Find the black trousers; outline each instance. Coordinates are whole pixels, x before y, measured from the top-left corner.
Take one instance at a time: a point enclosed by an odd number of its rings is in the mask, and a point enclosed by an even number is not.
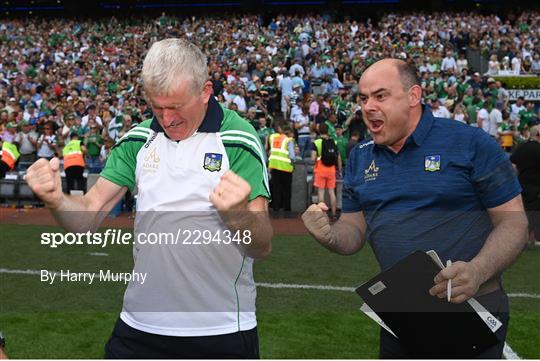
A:
[[[476,354],[465,355],[464,358],[471,359],[502,359],[509,319],[509,309],[508,298],[503,290],[498,290],[475,298],[491,313],[502,322],[502,326],[496,333],[499,342],[493,346]],[[427,358],[454,359],[457,357],[442,350],[439,355],[425,355],[422,350],[413,350],[409,348],[397,339],[391,334],[381,328],[380,339],[380,350],[379,359],[418,359]]]
[[[84,167],[80,166],[72,166],[65,169],[67,186],[67,194],[72,190],[80,190],[84,191],[84,177],[83,175],[84,171]]]
[[[115,326],[111,337],[105,347],[105,359],[112,359],[237,359],[259,359],[259,349],[257,328],[245,331],[228,334],[212,336],[184,337],[166,336],[148,333],[130,327],[119,318]]]
[[[10,171],[10,168],[8,164],[1,160],[0,161],[0,179],[3,179],[8,171]]]
[[[271,182],[272,180],[271,193],[272,201],[271,206],[274,211],[277,211],[283,208],[286,212],[291,210],[291,199],[292,177],[292,172],[286,172],[274,169],[271,169]]]
[[[522,184],[523,189],[522,194],[525,211],[526,211],[529,223],[529,229],[534,232],[536,239],[540,241],[540,186],[534,185]]]

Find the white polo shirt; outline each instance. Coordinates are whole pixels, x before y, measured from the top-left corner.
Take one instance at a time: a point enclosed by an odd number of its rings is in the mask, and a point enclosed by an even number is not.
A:
[[[225,172],[229,169],[248,181],[252,189],[249,200],[261,196],[269,198],[267,173],[262,146],[254,128],[236,113],[223,108],[211,97],[206,116],[197,132],[183,141],[169,140],[156,119],[145,121],[130,131],[115,144],[101,176],[115,183],[138,191],[137,212],[135,222],[134,273],[147,274],[145,282],[131,281],[125,293],[121,319],[131,327],[149,333],[174,336],[197,336],[225,334],[254,328],[256,324],[255,311],[256,290],[252,270],[253,260],[245,255],[238,241],[250,241],[243,235],[231,242],[225,233],[228,229],[209,200],[209,196]],[[169,237],[166,244],[149,244],[150,236]]]

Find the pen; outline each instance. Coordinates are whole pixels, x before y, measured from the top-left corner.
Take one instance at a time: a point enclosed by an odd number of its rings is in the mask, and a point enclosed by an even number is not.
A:
[[[451,290],[452,288],[451,279],[449,279],[447,285],[447,301],[450,302],[451,298]],[[446,268],[450,267],[452,266],[452,262],[451,260],[447,260],[446,264]]]

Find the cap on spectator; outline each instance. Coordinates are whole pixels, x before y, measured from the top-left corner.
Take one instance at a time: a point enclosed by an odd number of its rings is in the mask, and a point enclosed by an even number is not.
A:
[[[479,77],[480,75],[480,73],[478,72],[476,72],[472,75],[477,76]]]
[[[487,79],[487,83],[489,84],[490,83],[495,83],[495,79],[491,77]]]
[[[13,97],[9,99],[10,102],[14,102],[17,100]]]
[[[296,84],[293,84],[293,88],[299,88],[302,86],[298,83],[294,83]]]
[[[67,117],[68,120],[72,120],[76,118],[75,117],[73,114],[69,114]]]
[[[273,81],[273,78],[270,76],[268,76],[263,80],[268,81]]]

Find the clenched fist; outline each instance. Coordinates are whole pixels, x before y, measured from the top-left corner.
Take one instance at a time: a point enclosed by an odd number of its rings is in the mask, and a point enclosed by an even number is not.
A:
[[[329,218],[326,213],[328,210],[328,206],[322,202],[318,204],[312,204],[302,215],[302,219],[306,227],[312,236],[324,246],[328,246],[331,242],[332,234],[330,222]]]
[[[218,211],[224,211],[247,210],[248,200],[249,195],[251,192],[251,187],[248,182],[231,171],[227,171],[221,178],[218,184],[210,195],[209,199]]]
[[[26,182],[32,190],[45,204],[48,208],[57,209],[63,196],[61,179],[59,167],[59,159],[55,157],[49,161],[42,158],[37,161],[28,169],[26,177]]]

